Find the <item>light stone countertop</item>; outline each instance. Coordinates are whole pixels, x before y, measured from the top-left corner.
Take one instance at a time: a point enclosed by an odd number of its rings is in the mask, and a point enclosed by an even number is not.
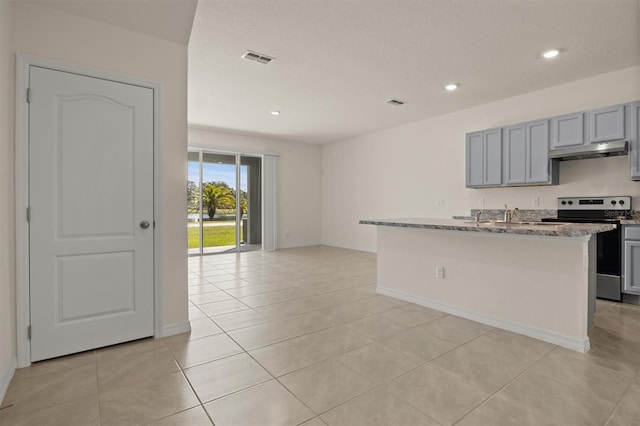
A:
[[[604,223],[598,224],[580,224],[576,223],[564,224],[526,225],[521,224],[493,223],[483,223],[477,224],[473,221],[449,219],[409,218],[399,218],[395,219],[382,219],[360,220],[359,224],[411,228],[456,231],[483,232],[496,233],[530,235],[557,237],[580,237],[603,232],[615,229],[617,225]]]

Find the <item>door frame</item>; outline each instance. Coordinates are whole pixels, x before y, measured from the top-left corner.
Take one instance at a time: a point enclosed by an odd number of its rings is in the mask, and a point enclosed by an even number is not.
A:
[[[209,148],[204,148],[193,146],[188,144],[188,153],[198,152],[199,172],[199,204],[200,214],[203,213],[202,191],[203,177],[203,154],[209,154],[235,156],[235,185],[236,191],[240,192],[241,188],[241,159],[243,156],[247,157],[260,158],[262,165],[265,155],[244,152],[233,152],[213,150]],[[241,232],[240,223],[242,214],[240,212],[241,197],[236,196],[235,235],[235,253],[242,253],[241,246]],[[198,256],[208,255],[213,253],[204,254],[203,237],[203,221],[199,219],[199,252]],[[264,246],[263,242],[265,233],[264,230],[264,203],[261,203],[260,214],[261,212],[261,246],[260,250],[264,251]],[[263,187],[264,171],[261,166],[261,173],[260,186],[261,198],[263,198]]]
[[[278,234],[279,230],[278,202],[277,201],[278,192],[277,185],[278,185],[277,168],[274,168],[269,174],[266,164],[268,158],[277,159],[280,157],[280,153],[272,151],[263,151],[247,149],[239,149],[221,146],[192,143],[188,142],[188,150],[195,150],[220,154],[253,156],[262,158],[261,177],[262,207],[262,219],[261,223],[262,231],[262,251],[273,251],[279,248]],[[199,126],[189,126],[195,128]]]
[[[30,322],[30,297],[29,224],[26,217],[29,204],[29,109],[27,99],[27,90],[29,86],[29,74],[31,65],[49,69],[148,88],[153,91],[153,180],[154,262],[153,271],[154,303],[154,336],[162,336],[162,280],[157,259],[161,248],[161,233],[156,225],[161,219],[161,206],[160,155],[161,137],[160,114],[161,84],[155,81],[147,80],[56,60],[17,53],[16,57],[15,136],[15,194],[16,212],[16,324],[17,364],[19,368],[31,365],[31,347],[28,329]]]

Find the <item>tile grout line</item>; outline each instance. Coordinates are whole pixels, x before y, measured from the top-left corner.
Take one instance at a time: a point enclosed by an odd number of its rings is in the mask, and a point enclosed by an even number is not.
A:
[[[544,376],[537,374],[545,379],[561,385],[572,389],[576,391],[585,393],[605,402],[610,401],[604,398],[599,395],[576,387],[570,384],[564,383],[551,377]],[[537,364],[556,350],[561,347],[557,345],[546,355],[535,363],[532,367]],[[626,391],[631,384],[633,384],[634,377],[631,377],[630,383],[625,390],[621,395],[620,399],[616,403],[616,408],[618,403],[622,400]],[[617,371],[604,366],[599,366],[601,367],[614,372],[618,372]],[[536,374],[535,372],[531,374]],[[610,414],[612,415],[614,411]]]
[[[458,345],[445,352],[444,352],[412,369],[381,384],[373,390],[381,390],[387,393],[393,397],[400,400],[417,411],[431,419],[437,423],[439,423],[428,414],[423,411],[409,402],[393,394],[382,388],[382,386],[409,374],[410,373],[431,363],[436,360],[473,341],[495,330],[495,328],[491,328],[491,329],[473,338],[468,341]],[[445,316],[429,321],[423,325],[436,320],[453,315],[446,314]],[[433,337],[440,338],[429,333],[425,332],[427,334]],[[432,366],[435,368],[440,368],[437,366]],[[475,409],[475,408],[470,411],[465,416]],[[412,327],[414,328],[420,327],[420,326]],[[447,341],[447,342],[455,344],[455,343]],[[400,351],[396,351],[399,352],[404,353]]]
[[[292,395],[301,403],[313,413],[316,413],[294,394],[285,386],[266,368],[256,359],[238,342],[223,329],[223,333],[225,335],[242,349],[243,353],[247,355],[266,372],[271,376],[271,379],[231,392],[207,402],[208,403],[219,400],[255,387],[265,383],[271,380],[277,381],[288,393]],[[202,365],[239,355],[242,353],[238,353],[197,365]],[[274,343],[270,345],[267,345],[253,349],[254,350],[285,342],[293,339],[288,339],[283,341]],[[201,403],[205,411],[213,424],[213,418],[212,420],[207,411]],[[192,387],[199,401],[200,401],[200,398]],[[196,365],[188,367],[193,369]],[[311,419],[307,419],[302,422],[310,420]],[[182,372],[182,367],[180,365],[181,370]]]
[[[457,423],[461,421],[478,408],[485,404],[499,393],[509,386],[515,381],[519,379],[520,377],[528,372],[532,369],[542,361],[551,355],[557,348],[557,345],[548,352],[524,370],[514,378],[508,382],[495,392],[489,396],[479,404],[468,412],[468,413],[456,422]],[[414,370],[437,359],[458,348],[463,346],[468,343],[482,336],[477,336],[477,337],[469,341],[457,346],[446,352],[418,366],[414,369],[410,370],[403,374],[408,374],[409,372]],[[380,388],[385,384],[392,380],[398,379],[397,377],[384,382],[370,390],[347,401],[331,409],[332,410],[346,404],[354,399],[358,398]],[[281,342],[277,342],[267,345],[258,348],[263,348],[267,347],[288,341],[299,337],[301,338],[310,334],[316,333],[326,329],[325,329],[315,330],[309,333],[304,334],[300,336],[295,336],[291,339],[286,340]],[[612,414],[613,414],[621,402],[629,388],[633,382],[633,380],[626,388],[622,395],[622,396],[616,405]],[[332,290],[331,292],[323,293],[319,293],[316,295],[326,294],[330,294],[328,293],[357,288],[357,287],[361,287],[360,286],[356,286],[348,288],[339,290]],[[244,352],[255,361],[263,368],[264,368],[251,354],[240,345]],[[275,304],[298,300],[305,299],[305,297],[298,299],[291,299],[287,301],[272,303],[273,304],[263,305],[264,306],[270,306]],[[348,322],[343,322],[326,328],[330,328],[342,326],[351,321],[346,321]],[[337,359],[338,355],[326,359],[329,360],[335,359],[339,363],[347,368],[351,369],[347,366],[341,363]],[[365,316],[366,317],[377,315],[384,313],[386,311],[382,311],[377,313],[370,313]],[[281,291],[288,291],[292,288],[285,288],[286,289],[276,290],[268,293],[275,293]],[[265,369],[269,374],[271,376],[281,384],[282,384],[277,377],[274,377],[265,367]],[[296,287],[291,287],[294,288],[302,288],[313,285],[315,284],[305,284],[307,285]],[[558,381],[552,379],[552,381],[559,383],[562,385],[567,386],[573,388],[573,386],[567,385],[561,382],[556,382]],[[609,305],[607,310],[603,310],[603,313],[608,311],[612,309],[614,305]],[[614,348],[618,350],[623,350],[623,348],[618,348],[614,346],[602,345],[605,346]],[[265,317],[269,321],[279,325],[276,321]],[[315,309],[301,314],[303,315],[307,313],[319,310],[320,309]],[[215,323],[215,320],[207,315],[207,317]],[[314,365],[321,362],[325,361],[327,360],[319,361],[318,362],[310,365]],[[348,329],[358,334],[361,334],[354,330]],[[294,372],[299,370],[299,369],[285,374],[290,374]],[[230,295],[232,297],[237,300],[236,296]],[[492,331],[490,330],[483,334],[483,335]],[[321,414],[323,414],[331,410],[327,410]],[[373,342],[379,343],[378,339]],[[395,307],[388,309],[390,310],[395,309]],[[250,307],[250,309],[255,310],[255,308]],[[231,338],[225,330],[224,333],[228,335]],[[316,415],[319,419],[320,414]],[[342,279],[336,279],[335,282]],[[335,306],[344,305],[340,304],[338,305],[332,305]],[[294,317],[299,314],[290,316]],[[637,371],[635,376],[638,377]],[[350,279],[348,278],[344,278],[345,280]],[[361,286],[366,286],[366,283]],[[418,327],[420,325],[413,327],[412,328]],[[359,373],[354,371],[354,373],[359,374]],[[265,292],[261,294],[266,294]],[[368,297],[376,296],[374,295]],[[308,297],[313,297],[312,295]],[[357,300],[362,300],[361,298]],[[302,369],[307,367],[302,367]],[[609,420],[611,417],[609,415]],[[406,330],[410,330],[410,328]],[[305,406],[307,405],[303,403]]]
[[[626,394],[632,386],[633,384],[633,378],[630,384],[626,387],[624,392],[622,394],[620,399],[616,404],[614,408],[604,424],[606,426],[616,413]]]
[[[178,366],[180,372],[182,376],[188,384],[193,393],[197,399],[199,403],[199,405],[205,413],[209,419],[213,426],[215,426],[215,423],[206,409],[200,397],[182,368],[179,363],[174,356],[174,360]],[[170,416],[189,410],[195,407],[191,407],[186,409],[170,415],[165,417],[170,417]]]
[[[285,389],[286,389],[289,394],[293,395],[296,399],[313,413],[316,415],[314,416],[320,418],[320,415],[331,410],[327,410],[320,414],[317,413],[303,401],[294,393],[283,383],[278,379],[284,376],[314,365],[336,358],[336,356],[325,359],[300,368],[286,373],[282,375],[277,377],[272,373],[263,365],[256,359],[241,345],[232,337],[225,331],[223,331],[226,335],[240,347],[243,349],[244,353],[248,355],[252,359],[262,368],[275,380]],[[304,334],[300,336],[294,336],[293,338],[267,345],[252,349],[253,350],[264,348],[289,341],[294,339],[301,338],[304,336],[318,332],[323,331],[329,328],[337,327],[343,324],[336,324],[336,325]],[[251,386],[223,396],[216,399],[220,399],[233,394],[249,389],[265,382],[262,382]],[[376,315],[406,305],[400,305],[389,309],[371,314],[369,315]],[[356,375],[363,377],[367,380],[370,380],[363,376],[359,373],[354,371]],[[344,403],[346,403],[362,395],[361,393],[355,397]],[[274,321],[269,320],[280,327],[282,327]],[[363,300],[367,298],[367,297],[363,298],[357,300]],[[305,419],[303,423],[309,420],[311,419]],[[344,365],[343,364],[336,360],[340,365]],[[345,367],[352,371],[351,369],[346,366]],[[369,297],[375,297],[375,295]],[[392,322],[396,322],[393,319]],[[280,303],[279,301],[275,304]],[[360,333],[355,332],[359,335]],[[377,341],[374,340],[372,343]],[[340,289],[336,291],[341,291]],[[293,315],[294,317],[298,315]],[[210,362],[215,362],[214,360]],[[337,408],[337,406],[332,408]],[[216,321],[212,319],[214,322]],[[320,294],[322,293],[317,293]],[[234,297],[236,296],[231,296]],[[264,305],[267,306],[269,305]]]
[[[285,385],[278,379],[284,375],[277,377],[272,373],[256,359],[252,355],[247,353],[253,360],[272,376],[275,381],[291,395],[297,400],[312,413],[315,415],[309,419],[303,420],[299,425],[316,417],[320,416],[310,407],[294,393]],[[316,364],[311,364],[314,365]]]
[[[439,355],[427,361],[421,360],[403,352],[390,348],[389,349],[422,362],[419,365],[399,375],[389,379],[376,385],[372,388],[345,401],[336,406],[317,414],[318,417],[349,403],[372,392],[380,390],[387,393],[393,397],[413,408],[435,422],[435,420],[425,413],[405,400],[394,395],[381,388],[385,385],[420,368],[438,358],[488,333],[494,329],[493,328],[482,334]],[[339,355],[337,355],[327,359],[310,365],[315,365],[330,360],[334,360],[357,375],[369,381],[372,381],[361,373],[342,363],[336,359]],[[404,330],[400,333],[420,327],[420,326],[439,319],[444,318],[451,315],[445,315]],[[377,343],[383,345],[379,341],[376,340],[366,345],[353,349],[354,350]],[[306,368],[306,366],[285,374],[283,376]],[[401,307],[406,305],[401,305]],[[347,351],[347,353],[352,351]]]
[[[472,341],[487,333],[491,332],[495,328],[491,328],[484,333],[464,343],[454,347],[450,350],[428,361],[423,362],[414,368],[400,375],[390,379],[375,386],[371,389],[361,394],[359,394],[340,404],[330,409],[318,414],[313,410],[309,407],[301,400],[278,379],[284,376],[314,365],[330,360],[334,360],[357,375],[369,380],[366,376],[364,376],[360,373],[341,363],[336,359],[338,355],[334,356],[291,371],[277,377],[275,376],[261,364],[241,345],[237,342],[225,331],[223,331],[227,336],[242,348],[244,352],[248,355],[275,379],[279,383],[283,386],[303,404],[319,417],[327,412],[337,408],[373,391],[380,389],[384,385],[391,381],[396,379],[401,376],[407,374],[416,369],[458,348],[459,347]],[[331,328],[341,326],[348,323],[353,321],[346,321],[346,322],[337,324],[330,327],[325,328],[308,333],[300,336],[296,336],[290,339],[287,339],[283,341],[277,342],[252,349],[253,350],[264,348],[289,341],[294,339],[301,338],[305,336]],[[410,305],[410,303],[406,303],[404,304],[400,304],[381,311],[368,313],[364,318],[380,315],[392,310],[397,309]],[[400,333],[408,331],[429,323],[437,320],[451,316],[446,314],[442,316],[416,325],[403,330]],[[375,293],[374,295],[367,297],[347,302],[343,304],[333,305],[334,306],[338,306],[343,305],[347,303],[354,302],[377,296]],[[217,399],[223,398],[227,396],[250,388],[259,385],[257,384],[223,396]],[[431,417],[414,407],[412,405],[401,399],[405,403],[415,409],[419,412],[431,419]],[[360,335],[370,338],[370,337],[348,327],[346,328]],[[422,361],[410,355],[400,351],[395,350],[390,348],[392,350],[408,356],[420,361]],[[392,322],[405,326],[403,324],[390,318],[384,317]],[[379,340],[373,339],[373,340],[370,344],[376,343],[381,344]],[[297,314],[290,317],[286,317],[284,319],[294,317],[300,315],[305,315],[305,313]],[[271,320],[269,321],[273,323],[279,325],[275,321]],[[308,312],[306,313],[317,311],[317,309]],[[342,291],[343,290],[336,290],[331,292]],[[355,350],[361,348],[361,347],[353,349]],[[396,396],[392,395],[394,398],[398,398]],[[274,304],[281,303],[282,302],[277,302]],[[218,360],[216,360],[208,362],[214,362]],[[231,296],[234,298],[236,296]],[[348,351],[344,353],[351,352]],[[215,322],[211,317],[211,319]],[[368,345],[364,345],[363,347]]]
[[[99,380],[98,354],[96,349],[94,351],[96,375],[97,400],[98,410],[98,415],[99,423],[102,424],[102,411],[101,396]]]
[[[553,348],[539,359],[533,363],[519,374],[511,380],[501,387],[495,392],[483,400],[475,407],[468,412],[462,417],[455,422],[452,426],[454,426],[470,415],[473,412],[484,405],[499,393],[513,383],[519,378],[525,374],[529,371],[540,362],[544,359],[548,357],[558,346],[556,344]]]

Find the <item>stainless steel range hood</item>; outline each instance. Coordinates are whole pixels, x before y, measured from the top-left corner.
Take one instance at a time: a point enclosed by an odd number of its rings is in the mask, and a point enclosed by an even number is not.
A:
[[[549,152],[549,159],[557,159],[561,161],[584,159],[613,156],[626,155],[628,154],[628,141],[623,140],[621,141],[617,141],[605,143],[587,145],[558,149]]]

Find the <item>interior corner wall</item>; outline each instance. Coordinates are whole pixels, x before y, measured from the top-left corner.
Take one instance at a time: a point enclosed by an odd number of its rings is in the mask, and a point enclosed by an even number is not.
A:
[[[143,79],[156,81],[161,84],[160,115],[161,138],[159,155],[160,163],[159,175],[161,190],[160,220],[156,228],[161,239],[160,253],[156,253],[156,260],[160,265],[163,301],[161,327],[180,326],[188,321],[187,276],[187,246],[184,216],[187,149],[187,46],[134,32],[26,2],[16,2],[14,6],[14,44],[17,52],[61,61]]]
[[[13,36],[12,3],[0,0],[0,403],[2,399],[3,389],[13,370],[16,353],[15,280],[15,212],[14,179],[14,72],[15,63],[12,40]]]
[[[317,145],[252,136],[198,128],[189,128],[189,144],[200,147],[227,148],[251,153],[262,152],[271,152],[279,154],[277,177],[278,217],[278,248],[287,248],[320,244],[321,238],[321,146]]]
[[[631,67],[428,119],[324,145],[323,149],[322,214],[323,244],[372,251],[376,251],[376,230],[374,226],[357,224],[360,219],[414,217],[446,218],[467,214],[471,208],[479,208],[482,200],[486,209],[499,209],[506,205],[523,209],[555,209],[558,196],[633,195],[633,206],[640,207],[640,182],[631,182],[628,156],[560,162],[560,184],[556,186],[539,186],[508,188],[465,189],[465,133],[632,101],[640,100],[640,67]],[[539,206],[534,206],[533,199],[539,199]]]

